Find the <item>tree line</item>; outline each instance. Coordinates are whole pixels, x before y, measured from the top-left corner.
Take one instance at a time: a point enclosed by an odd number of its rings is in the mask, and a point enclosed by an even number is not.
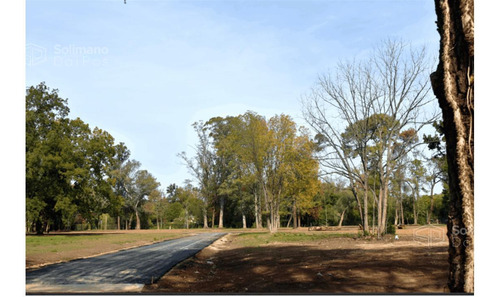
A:
[[[115,144],[114,138],[107,132],[96,127],[92,129],[81,118],[72,119],[68,118],[69,110],[67,99],[60,98],[56,89],[51,90],[43,82],[38,85],[27,88],[26,94],[26,232],[44,233],[53,230],[66,230],[73,229],[77,223],[84,224],[90,228],[96,228],[104,214],[117,217],[117,225],[130,229],[134,214],[136,226],[140,227],[140,210],[144,201],[159,184],[147,170],[141,169],[139,161],[129,160],[130,152],[124,143]]]
[[[183,152],[178,155],[193,178],[182,185],[171,184],[162,190],[155,177],[141,166],[139,161],[130,159],[130,152],[124,143],[117,143],[109,133],[97,127],[93,129],[80,119],[69,119],[67,100],[59,97],[57,90],[51,90],[43,83],[28,88],[26,96],[26,228],[28,232],[42,233],[51,230],[70,230],[86,228],[116,228],[120,229],[214,227],[267,228],[274,233],[281,227],[324,225],[360,224],[364,232],[382,235],[387,232],[387,226],[446,221],[446,193],[438,195],[433,191],[436,185],[446,180],[442,135],[425,135],[421,140],[422,128],[434,122],[438,132],[439,127],[434,114],[427,115],[422,111],[430,101],[426,54],[424,49],[414,49],[400,41],[388,40],[376,50],[371,58],[361,62],[341,62],[334,73],[321,76],[312,91],[302,98],[304,118],[314,132],[297,125],[290,116],[283,114],[267,118],[251,111],[236,116],[216,117],[192,124],[197,136],[193,156]],[[419,147],[426,144],[436,152],[432,158],[426,158]]]
[[[371,201],[372,209],[372,225],[380,235],[385,232],[393,204],[395,223],[407,220],[403,193],[406,185],[411,188],[414,222],[418,221],[418,205],[421,186],[422,163],[419,159],[405,160],[416,146],[418,132],[425,125],[434,121],[440,135],[423,137],[429,148],[439,151],[433,156],[426,179],[430,185],[429,208],[426,219],[429,223],[439,203],[433,192],[435,185],[442,181],[444,189],[441,199],[447,215],[450,269],[448,286],[452,292],[474,292],[474,129],[474,0],[448,1],[435,1],[438,32],[440,36],[440,51],[438,67],[431,75],[432,88],[443,113],[442,120],[438,125],[435,117],[419,116],[422,107],[427,104],[428,82],[424,51],[413,51],[408,55],[401,51],[406,47],[390,41],[373,54],[368,63],[339,63],[338,72],[333,76],[326,75],[320,78],[317,85],[304,99],[304,117],[316,132],[317,160],[328,172],[347,180],[349,192],[354,197],[362,227],[367,233]],[[140,220],[140,205],[144,204],[142,213],[154,213],[159,227],[165,209],[159,206],[165,197],[155,191],[144,205],[148,191],[140,191],[141,185],[154,185],[156,181],[145,171],[139,171],[136,163],[127,160],[129,153],[124,144],[114,145],[112,137],[106,132],[97,128],[92,131],[81,119],[69,120],[66,102],[43,84],[27,89],[26,104],[26,229],[39,233],[64,226],[70,228],[78,215],[92,224],[103,211],[116,214],[119,222],[120,215],[130,214],[125,227],[132,222],[135,212],[137,224]],[[294,224],[298,225],[297,194],[289,196],[281,192],[286,180],[293,180],[289,171],[286,178],[277,169],[274,176],[267,176],[259,162],[246,169],[254,179],[253,185],[261,188],[247,191],[237,181],[241,176],[233,178],[234,183],[215,183],[206,178],[212,175],[202,165],[213,161],[204,159],[203,141],[208,141],[204,130],[198,127],[200,141],[196,157],[188,158],[185,154],[181,155],[200,184],[197,190],[186,184],[190,199],[176,198],[172,204],[184,207],[185,221],[189,221],[188,205],[196,205],[180,201],[201,201],[202,208],[203,226],[208,227],[208,203],[224,208],[225,199],[235,192],[231,185],[248,194],[254,193],[253,201],[256,226],[263,225],[262,214],[273,231],[279,223],[281,201],[292,201]],[[128,164],[130,174],[120,182],[113,177],[112,169]],[[335,199],[335,204],[342,210],[341,223],[349,206],[350,199]],[[441,139],[446,140],[446,154],[440,154]],[[328,209],[324,194],[325,221],[328,225]],[[414,176],[409,179],[404,178],[407,167]],[[149,182],[137,182],[138,176],[148,177]],[[324,193],[326,183],[320,182],[319,193]],[[215,206],[212,210],[212,227],[215,221]],[[245,216],[241,211],[241,220],[245,223]],[[288,145],[276,145],[281,148]]]

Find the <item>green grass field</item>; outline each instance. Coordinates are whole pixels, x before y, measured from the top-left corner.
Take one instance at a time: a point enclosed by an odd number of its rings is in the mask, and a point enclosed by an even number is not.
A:
[[[238,244],[242,246],[253,247],[271,243],[303,242],[307,242],[331,238],[350,238],[357,237],[357,234],[347,233],[337,233],[317,234],[297,233],[281,232],[272,234],[268,232],[257,232],[255,233],[243,233],[238,235],[237,238]]]
[[[60,235],[26,236],[26,255],[27,257],[40,254],[66,252],[84,250],[93,246],[113,246],[117,248],[125,244],[143,244],[147,242],[153,243],[159,241],[181,237],[184,235],[180,234],[152,233],[139,234],[132,233],[130,234],[111,234],[79,235]]]

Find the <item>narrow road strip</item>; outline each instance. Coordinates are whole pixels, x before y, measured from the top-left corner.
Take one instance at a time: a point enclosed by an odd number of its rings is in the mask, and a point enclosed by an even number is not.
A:
[[[178,263],[192,256],[225,234],[223,233],[203,233],[197,235],[163,242],[95,257],[51,265],[35,270],[26,271],[26,290],[27,294],[44,293],[73,293],[77,292],[84,293],[129,292],[137,290],[146,284],[150,284],[157,280]]]

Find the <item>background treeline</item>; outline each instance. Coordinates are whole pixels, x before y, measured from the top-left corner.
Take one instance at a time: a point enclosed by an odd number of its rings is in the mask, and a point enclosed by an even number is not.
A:
[[[317,85],[302,98],[304,119],[314,132],[298,126],[290,116],[282,114],[267,118],[250,111],[238,116],[216,117],[192,124],[198,138],[193,152],[178,154],[193,178],[182,185],[171,184],[162,189],[156,179],[135,160],[130,159],[130,152],[123,142],[117,144],[110,134],[99,128],[92,129],[81,119],[70,119],[67,99],[59,98],[57,90],[51,90],[43,83],[26,89],[26,231],[40,233],[55,230],[107,229],[248,227],[267,228],[273,233],[280,227],[294,227],[318,225],[360,225],[364,232],[382,235],[397,225],[445,222],[447,217],[448,194],[442,123],[436,121],[437,115],[424,109],[435,98],[430,98],[425,49],[413,49],[401,42],[388,40],[380,46],[370,59],[363,62],[340,62],[335,73],[320,76]],[[421,137],[424,127],[434,124],[435,134]],[[431,150],[432,156],[427,158],[423,152],[424,146]],[[442,184],[442,194],[435,193],[436,186]]]
[[[68,119],[69,110],[66,99],[59,98],[57,90],[51,90],[43,82],[37,86],[28,87],[26,95],[26,231],[40,233],[52,230],[66,230],[78,228],[96,228],[110,216],[116,218],[116,224],[122,228],[131,228],[134,220],[135,226],[140,227],[140,210],[145,199],[159,184],[152,175],[145,170],[140,170],[140,162],[133,160],[129,160],[130,152],[123,143],[114,144],[114,139],[109,133],[96,127],[92,129],[80,119]]]

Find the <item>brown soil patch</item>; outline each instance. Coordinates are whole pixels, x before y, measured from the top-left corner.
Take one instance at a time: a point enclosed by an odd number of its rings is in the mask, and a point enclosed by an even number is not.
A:
[[[413,227],[398,231],[399,240],[389,237],[383,240],[369,239],[331,238],[305,243],[277,243],[254,247],[239,246],[237,234],[230,234],[219,240],[193,257],[179,264],[155,284],[146,287],[143,292],[152,293],[335,293],[447,293],[447,241],[438,240],[430,235],[443,233],[444,228],[423,230]]]

